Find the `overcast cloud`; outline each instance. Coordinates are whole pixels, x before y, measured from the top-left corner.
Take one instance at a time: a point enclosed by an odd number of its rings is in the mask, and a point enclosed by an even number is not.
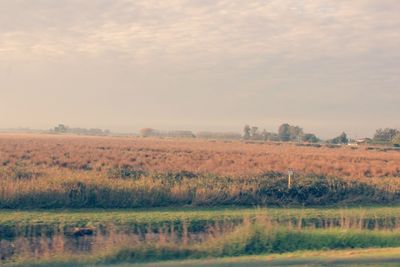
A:
[[[240,131],[245,122],[274,131],[282,121],[297,124],[324,137],[339,134],[343,129],[355,137],[370,135],[379,127],[400,127],[400,2],[396,0],[258,0],[252,1],[230,0],[170,0],[166,1],[52,0],[2,0],[0,6],[0,128],[26,126],[34,128],[49,128],[60,122],[73,126],[109,128],[116,131],[134,131],[145,126],[163,129],[228,130]]]

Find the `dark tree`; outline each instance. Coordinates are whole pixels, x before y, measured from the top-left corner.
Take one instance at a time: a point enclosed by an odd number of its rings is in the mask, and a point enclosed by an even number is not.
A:
[[[319,142],[319,138],[314,134],[310,133],[307,133],[303,135],[303,140],[304,142],[315,143]]]
[[[290,126],[289,130],[290,134],[290,140],[293,141],[300,141],[302,139],[303,135],[303,129],[298,126]]]
[[[335,144],[348,144],[349,141],[346,133],[344,131],[342,134],[337,137],[334,138],[328,141],[328,143]]]
[[[281,125],[278,130],[278,134],[280,141],[289,141],[290,139],[290,125],[286,123],[285,123]]]
[[[400,133],[398,134],[394,137],[393,136],[392,143],[393,145],[397,147],[400,147]]]
[[[377,129],[375,134],[373,138],[374,141],[379,142],[391,142],[396,135],[400,133],[400,131],[396,129],[392,128],[387,128],[383,129]]]
[[[243,138],[246,140],[250,139],[251,135],[250,133],[251,129],[249,125],[245,125],[243,131],[244,133]]]
[[[250,131],[251,137],[252,138],[250,139],[257,140],[259,136],[258,135],[258,127],[254,126],[251,127],[251,133]]]
[[[66,133],[68,131],[69,127],[64,125],[65,124],[60,124],[54,128],[54,131],[58,133]]]

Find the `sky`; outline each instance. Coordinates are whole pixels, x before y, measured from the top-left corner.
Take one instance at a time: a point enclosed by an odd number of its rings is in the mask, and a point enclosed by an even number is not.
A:
[[[278,126],[285,122],[303,127],[306,132],[313,132],[322,137],[332,137],[345,131],[353,137],[371,136],[378,127],[400,127],[400,2],[396,0],[257,0],[250,1],[234,0],[114,0],[2,0],[0,6],[0,128],[26,127],[48,129],[59,123],[77,127],[99,127],[121,132],[135,132],[144,126],[163,130],[178,129],[240,132],[245,124],[255,125],[270,131],[277,131]]]

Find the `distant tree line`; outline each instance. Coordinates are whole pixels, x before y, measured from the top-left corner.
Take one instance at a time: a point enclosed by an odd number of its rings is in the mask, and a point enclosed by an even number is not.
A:
[[[65,134],[72,134],[85,135],[89,135],[102,136],[109,135],[112,133],[108,130],[104,130],[97,128],[92,128],[88,129],[84,128],[70,128],[70,127],[63,124],[59,124],[58,126],[54,127],[55,128],[50,131],[52,132],[60,134],[64,133]]]
[[[277,132],[269,132],[264,129],[262,130],[257,126],[244,125],[243,134],[236,132],[220,132],[202,131],[195,134],[191,131],[185,130],[162,131],[151,128],[142,128],[139,133],[143,137],[161,137],[184,138],[220,139],[225,140],[238,140],[242,139],[247,140],[272,141],[279,142],[296,142],[319,143],[323,142],[315,134],[304,132],[303,128],[286,123],[282,123],[279,127]],[[323,141],[328,144],[338,145],[343,144],[353,144],[392,145],[396,147],[400,147],[400,130],[395,128],[378,128],[372,138],[350,139],[344,131],[336,137]],[[64,124],[60,124],[49,130],[50,133],[63,134],[91,135],[98,136],[102,136],[111,135],[110,130],[105,130],[98,128],[80,128],[78,127],[72,128]],[[17,129],[21,131],[33,131],[29,129]]]
[[[314,133],[305,133],[301,127],[291,125],[287,123],[284,123],[279,126],[277,133],[269,132],[264,129],[261,132],[259,127],[255,126],[245,125],[243,129],[243,139],[246,140],[279,141],[284,142],[300,142],[317,143],[322,141]],[[336,145],[353,143],[356,144],[364,143],[371,144],[378,144],[393,145],[400,148],[400,130],[393,128],[387,128],[383,129],[377,129],[373,138],[364,138],[356,140],[351,140],[345,132],[343,132],[336,137],[326,140],[325,143]]]
[[[364,138],[357,140],[353,140],[349,139],[347,135],[344,132],[340,135],[339,136],[329,140],[326,142],[333,144],[347,144],[351,142],[352,143],[358,144],[363,143],[369,144],[388,145],[393,145],[397,147],[400,147],[400,130],[393,128],[386,128],[384,129],[377,129],[372,139],[370,138]]]
[[[246,140],[270,141],[291,142],[322,143],[321,139],[312,133],[306,132],[299,126],[291,125],[287,123],[282,123],[276,132],[270,132],[255,126],[246,125],[244,126],[242,135],[235,132],[199,132],[195,134],[190,131],[174,130],[176,131],[161,131],[151,128],[144,128],[140,130],[140,135],[143,137],[158,137],[193,138],[214,139],[237,140],[243,139]],[[353,144],[359,144],[363,143],[370,144],[384,144],[398,146],[400,147],[400,130],[393,128],[386,128],[384,129],[377,129],[373,138],[364,138],[356,140],[349,138],[347,134],[343,132],[336,137],[324,141],[325,143],[334,145]],[[63,124],[55,128],[60,128],[56,131],[62,132],[65,131]]]
[[[261,132],[257,126],[253,126],[245,125],[243,131],[243,139],[248,140],[276,141],[289,142],[289,141],[296,142],[305,142],[316,143],[321,140],[314,134],[310,133],[305,133],[301,127],[297,126],[293,126],[289,124],[285,123],[280,125],[278,129],[278,133],[269,132],[264,129]]]
[[[396,146],[400,147],[400,131],[399,129],[391,128],[386,128],[384,129],[377,129],[372,140],[373,140],[374,143],[383,144],[392,144],[395,146]]]

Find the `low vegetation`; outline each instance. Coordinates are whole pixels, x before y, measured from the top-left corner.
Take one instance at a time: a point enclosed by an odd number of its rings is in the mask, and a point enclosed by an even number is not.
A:
[[[85,171],[75,172],[54,169],[51,176],[36,175],[37,171],[31,171],[29,175],[21,175],[19,170],[17,175],[12,173],[0,180],[0,208],[15,209],[50,208],[136,208],[189,205],[194,206],[215,206],[228,205],[251,206],[317,206],[339,204],[393,204],[400,203],[399,182],[393,179],[391,184],[380,183],[376,185],[371,182],[312,175],[295,177],[289,189],[286,174],[272,172],[252,177],[232,177],[209,175],[201,175],[189,172],[173,173],[154,173],[150,174],[130,169],[118,169],[110,171],[106,174],[100,173],[89,175]]]

